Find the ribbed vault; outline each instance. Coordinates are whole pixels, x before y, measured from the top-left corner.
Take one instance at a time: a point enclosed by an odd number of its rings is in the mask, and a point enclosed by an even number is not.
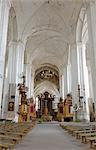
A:
[[[45,64],[50,64],[51,66],[55,66],[58,68],[59,72],[63,66],[67,64],[68,60],[68,54],[69,44],[72,43],[72,44],[76,42],[76,29],[78,17],[83,4],[83,0],[78,1],[76,0],[27,0],[29,1],[20,0],[14,1],[16,0],[12,0],[13,5],[16,12],[17,19],[18,25],[18,39],[22,40],[26,44],[25,49],[25,58],[26,62],[30,64],[35,71]],[[34,92],[36,97],[39,93],[46,91],[53,94],[58,95],[59,95],[58,89],[55,84],[52,83],[47,81],[45,81],[36,86]]]

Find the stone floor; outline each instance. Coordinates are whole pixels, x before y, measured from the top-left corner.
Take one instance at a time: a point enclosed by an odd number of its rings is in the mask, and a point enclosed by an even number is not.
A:
[[[39,124],[37,124],[35,128],[31,131],[30,132],[22,141],[20,144],[16,145],[15,150],[92,150],[89,148],[89,144],[85,144],[81,143],[81,141],[76,139],[70,135],[60,127],[58,123],[54,122],[53,123]]]

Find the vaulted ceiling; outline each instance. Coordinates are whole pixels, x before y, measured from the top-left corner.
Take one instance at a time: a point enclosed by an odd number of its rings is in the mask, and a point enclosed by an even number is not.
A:
[[[59,68],[63,66],[67,62],[68,50],[68,45],[69,43],[73,43],[75,42],[75,38],[76,32],[75,34],[77,22],[81,7],[84,5],[83,0],[12,0],[12,3],[16,13],[18,28],[18,39],[20,39],[26,42],[26,46],[25,48],[27,61],[33,65],[35,69],[39,68],[42,64],[49,63],[58,67]]]

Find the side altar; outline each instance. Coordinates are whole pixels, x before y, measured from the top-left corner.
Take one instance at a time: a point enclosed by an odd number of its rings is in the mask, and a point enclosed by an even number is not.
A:
[[[18,84],[19,96],[19,108],[18,113],[19,117],[18,122],[28,122],[33,121],[33,118],[35,121],[36,117],[36,114],[34,100],[32,98],[28,99],[27,100],[27,95],[28,89],[25,85],[25,76],[23,76],[23,83]]]
[[[73,112],[72,107],[73,109],[72,102],[72,98],[71,94],[67,94],[67,96],[63,102],[63,100],[61,97],[60,100],[58,104],[58,108],[57,119],[59,121],[72,121],[73,119]]]

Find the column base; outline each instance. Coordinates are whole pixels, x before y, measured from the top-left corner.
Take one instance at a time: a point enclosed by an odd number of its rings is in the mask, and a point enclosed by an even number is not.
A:
[[[82,110],[78,110],[80,111],[77,113],[77,121],[80,122],[78,121],[83,122],[89,122],[90,121],[89,114],[88,114]]]

